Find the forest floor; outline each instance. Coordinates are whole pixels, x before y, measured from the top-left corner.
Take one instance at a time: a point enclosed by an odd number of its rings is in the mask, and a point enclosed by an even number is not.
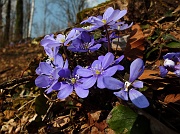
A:
[[[36,77],[35,70],[38,66],[39,62],[44,59],[44,51],[42,46],[40,46],[39,41],[29,41],[29,42],[17,44],[13,46],[7,46],[3,48],[0,48],[0,113],[0,133],[43,133],[57,134],[62,133],[69,134],[73,133],[104,134],[114,134],[115,132],[108,125],[106,121],[107,117],[110,118],[109,112],[116,106],[124,103],[112,94],[112,92],[108,90],[100,91],[93,90],[90,96],[83,100],[78,98],[74,93],[71,96],[64,100],[56,99],[55,95],[51,96],[44,94],[44,89],[37,88],[34,83]],[[158,66],[162,63],[162,56],[168,52],[180,52],[180,46],[173,45],[175,46],[167,45],[173,42],[180,41],[180,32],[179,15],[180,7],[175,10],[176,14],[169,16],[161,16],[155,20],[161,19],[160,21],[150,20],[142,22],[144,24],[138,23],[135,27],[141,26],[141,30],[144,40],[140,42],[140,46],[153,43],[156,45],[161,42],[162,35],[160,34],[166,35],[167,40],[163,41],[167,46],[162,48],[157,46],[153,47],[152,51],[148,51],[150,56],[148,58],[146,62],[146,68],[144,73],[139,79],[145,83],[145,87],[150,87],[144,93],[151,103],[151,106],[143,110],[137,110],[138,112],[149,120],[150,130],[149,134],[153,133],[154,134],[160,133],[165,134],[175,134],[180,133],[180,79],[176,77],[173,73],[169,73],[167,78],[161,78],[159,75],[159,70]],[[136,54],[136,52],[122,48],[119,53],[124,53],[130,60],[132,57],[131,53]],[[136,38],[140,38],[141,35],[136,34]],[[144,50],[140,51],[144,54]],[[150,39],[150,41],[145,40],[147,39]],[[132,45],[131,42],[128,44]]]

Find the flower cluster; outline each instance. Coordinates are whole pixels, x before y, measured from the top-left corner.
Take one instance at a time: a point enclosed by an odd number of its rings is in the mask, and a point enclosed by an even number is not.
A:
[[[180,63],[179,65],[180,59],[180,52],[176,53],[167,53],[167,54],[163,56],[164,62],[163,66],[161,66],[159,67],[160,71],[160,73],[161,77],[165,77],[167,75],[168,71],[175,73],[177,77],[180,77]]]
[[[103,55],[98,53],[98,50],[102,47],[110,47],[111,40],[118,37],[113,30],[123,30],[128,28],[132,26],[132,23],[129,25],[124,22],[118,21],[128,12],[125,10],[115,10],[111,7],[109,7],[102,16],[92,16],[85,20],[81,22],[81,24],[88,23],[92,25],[85,27],[78,28],[74,28],[66,35],[61,34],[53,35],[55,34],[47,35],[42,39],[40,43],[44,48],[48,58],[44,61],[39,63],[39,67],[35,70],[38,76],[35,81],[35,84],[39,87],[46,88],[45,92],[48,94],[54,91],[57,92],[57,97],[60,99],[64,99],[70,95],[74,90],[80,98],[84,98],[88,96],[90,88],[96,87],[100,89],[106,88],[114,91],[114,94],[124,100],[128,100],[128,94],[131,101],[138,107],[143,108],[147,107],[149,103],[145,96],[140,92],[135,89],[143,87],[143,82],[135,80],[144,72],[144,64],[141,59],[137,59],[133,61],[130,67],[130,76],[128,81],[122,82],[112,77],[120,71],[125,69],[120,63],[124,57],[123,55],[116,58],[112,52],[108,52]],[[97,56],[90,65],[85,64],[80,66],[79,64],[73,65],[69,59],[66,51],[75,54],[87,53],[86,57],[82,57],[85,58],[93,57],[89,54],[93,54]],[[103,27],[107,35],[101,38],[95,39],[92,31]],[[60,49],[63,48],[65,56],[64,58],[60,53]],[[111,31],[111,35],[107,34],[110,29]],[[113,90],[120,90],[118,92]]]

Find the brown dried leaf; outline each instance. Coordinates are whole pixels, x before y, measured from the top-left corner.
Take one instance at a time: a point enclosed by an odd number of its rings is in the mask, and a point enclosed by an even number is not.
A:
[[[174,103],[175,102],[180,101],[180,94],[170,94],[166,96],[164,100],[165,103],[170,103],[170,102]]]
[[[13,110],[6,110],[2,113],[4,113],[6,119],[11,119],[9,118],[14,117],[15,111]]]
[[[101,131],[105,130],[105,127],[106,129],[108,125],[107,124],[105,120],[103,120],[103,121],[99,123],[97,122],[95,122],[95,126]]]
[[[126,58],[130,59],[128,60],[133,60],[137,58],[141,58],[143,57],[143,53],[145,49],[143,42],[144,44],[144,36],[142,31],[139,25],[137,24],[136,24],[132,26],[132,31],[130,35],[129,40],[127,42],[127,46],[126,46],[124,54]]]

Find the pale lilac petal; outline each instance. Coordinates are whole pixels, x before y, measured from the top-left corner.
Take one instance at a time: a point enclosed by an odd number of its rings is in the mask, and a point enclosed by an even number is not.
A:
[[[56,68],[52,73],[53,79],[59,79],[59,74],[58,74],[60,70],[63,70],[60,68]]]
[[[124,55],[120,56],[120,57],[116,59],[114,64],[118,64],[121,60],[122,62],[122,60],[124,57]]]
[[[53,69],[53,67],[49,64],[45,62],[40,62],[39,67],[41,71],[43,74],[50,75],[52,73]]]
[[[136,90],[132,89],[130,89],[129,94],[130,99],[133,103],[134,104],[138,107],[141,108],[145,108],[149,106],[149,103],[146,97],[140,92]]]
[[[102,63],[102,67],[105,69],[111,65],[114,60],[114,55],[112,53],[108,52],[103,59]]]
[[[103,80],[103,76],[101,75],[102,76],[98,76],[97,81],[97,87],[101,89],[105,88],[105,86]]]
[[[175,70],[180,70],[180,64],[178,64],[174,66]]]
[[[64,43],[66,39],[65,40],[65,35],[59,34],[56,36],[56,40],[60,43]]]
[[[114,11],[115,10],[111,7],[108,7],[110,8],[107,8],[103,15],[103,19],[108,20],[108,19]]]
[[[38,87],[45,88],[50,85],[51,81],[52,82],[49,78],[49,76],[42,75],[38,76],[35,80],[35,85]]]
[[[126,24],[123,24],[121,27],[120,25],[120,30],[124,30],[129,28],[133,25],[133,21],[130,25]]]
[[[89,92],[89,90],[88,89],[84,89],[81,87],[77,85],[75,85],[75,89],[74,89],[77,95],[81,98],[86,98],[88,96]]]
[[[116,65],[118,66],[118,70],[124,70],[124,67],[121,65]]]
[[[165,77],[167,75],[168,71],[164,66],[159,66],[160,71],[160,75],[161,77]]]
[[[124,91],[125,90],[121,90],[118,92],[114,92],[115,95],[120,98],[127,101],[128,99],[128,92]]]
[[[96,60],[92,63],[91,68],[94,69],[101,69],[102,68],[101,61],[97,60]]]
[[[100,56],[98,56],[98,61],[99,59],[102,63],[104,56],[102,55]]]
[[[133,82],[132,86],[133,84],[133,87],[138,88],[143,88],[143,82],[141,81],[137,81]]]
[[[81,85],[82,88],[87,89],[91,88],[93,85],[94,87],[94,85],[96,82],[97,78],[93,76],[93,77],[86,78],[82,78],[81,80],[82,84]]]
[[[103,76],[111,76],[115,74],[118,69],[118,65],[117,65],[110,67],[103,72]]]
[[[81,69],[81,68],[77,70],[77,74],[83,77],[88,77],[93,75],[93,72],[90,70],[85,68]]]
[[[131,63],[130,68],[130,74],[129,81],[132,82],[135,80],[143,73],[144,69],[144,64],[142,59],[138,58],[136,59]]]
[[[173,73],[175,73],[177,77],[180,77],[180,70],[177,70]]]
[[[97,50],[101,47],[101,44],[98,44],[94,45],[94,46],[89,48],[90,51],[93,52]]]
[[[58,92],[57,97],[60,99],[64,99],[69,96],[72,92],[73,90],[73,86],[72,86],[68,84],[66,84],[66,87],[62,89]]]
[[[63,68],[64,62],[64,61],[61,55],[59,54],[57,54],[54,59],[54,62],[53,62],[55,66],[57,66]]]
[[[116,90],[122,88],[124,85],[124,83],[114,78],[109,76],[105,76],[103,79],[103,80],[105,87],[112,90]]]
[[[54,90],[53,87],[57,82],[58,84],[58,81],[57,80],[53,81],[53,84],[44,91],[48,94],[52,92]],[[59,89],[59,88],[58,87],[58,89]]]
[[[108,21],[116,21],[123,17],[127,12],[127,10],[120,10],[122,11],[118,10],[114,10],[114,11],[109,18]]]

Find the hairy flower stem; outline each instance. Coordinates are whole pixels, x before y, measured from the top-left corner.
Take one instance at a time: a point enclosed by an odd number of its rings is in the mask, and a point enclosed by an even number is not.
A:
[[[106,24],[104,27],[104,28],[106,32],[106,34],[108,41],[108,52],[109,52],[113,51],[111,49],[111,44],[108,31],[107,28]]]
[[[63,50],[67,60],[69,61],[69,58],[65,47],[63,43]]]

